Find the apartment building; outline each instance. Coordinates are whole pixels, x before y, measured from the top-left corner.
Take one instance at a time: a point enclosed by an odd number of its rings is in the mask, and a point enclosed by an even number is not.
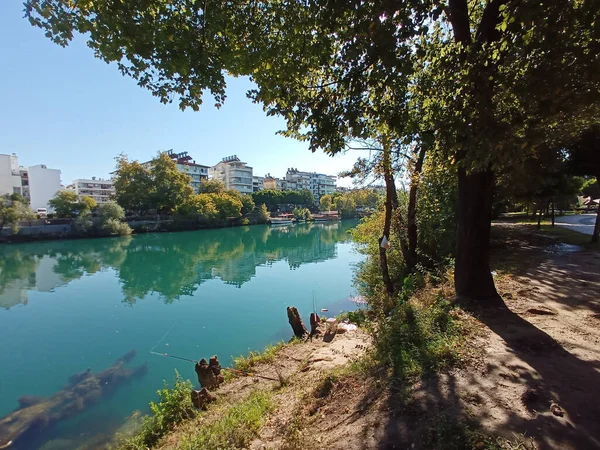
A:
[[[167,155],[171,157],[176,163],[177,168],[179,172],[187,174],[191,179],[190,183],[196,193],[197,193],[203,180],[207,180],[210,167],[205,165],[197,164],[195,160],[186,152],[175,153],[173,150],[167,150]]]
[[[0,195],[11,194],[18,193],[16,194],[21,194],[22,181],[21,178],[19,165],[17,156],[14,153],[10,155],[4,154],[0,154]]]
[[[111,200],[115,193],[114,184],[112,180],[105,180],[101,178],[92,177],[91,179],[78,179],[74,180],[72,185],[67,188],[72,189],[78,196],[88,196],[94,199],[99,204],[105,203]]]
[[[61,171],[57,169],[51,169],[44,165],[34,165],[27,168],[30,197],[30,207],[35,211],[39,208],[45,208],[50,209],[48,203],[62,187],[61,184]]]
[[[300,171],[295,168],[289,168],[286,173],[285,181],[286,180],[288,189],[297,190],[307,189],[312,192],[317,202],[318,202],[321,196],[327,194],[332,194],[336,189],[336,177],[318,173]]]
[[[209,176],[212,178],[221,180],[227,189],[233,189],[246,194],[252,194],[253,190],[253,169],[244,162],[241,161],[236,154],[222,159],[217,165],[209,169]]]
[[[253,192],[257,192],[265,189],[264,186],[264,178],[262,177],[257,176],[253,176]]]

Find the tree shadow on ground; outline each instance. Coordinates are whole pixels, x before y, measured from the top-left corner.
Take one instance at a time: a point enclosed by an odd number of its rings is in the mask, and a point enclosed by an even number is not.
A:
[[[600,449],[600,428],[597,421],[600,416],[600,332],[594,331],[600,328],[600,253],[556,246],[556,241],[516,230],[504,231],[496,238],[505,244],[496,251],[494,263],[497,270],[510,274],[510,283],[498,280],[499,291],[504,297],[507,307],[471,311],[487,329],[486,337],[480,337],[487,354],[461,368],[426,376],[410,386],[392,383],[384,386],[371,380],[364,384],[361,398],[344,398],[345,404],[352,406],[349,414],[335,424],[348,427],[344,448],[402,449],[424,449],[501,448],[487,445],[495,443],[476,432],[478,425],[487,433],[509,439],[522,434],[526,442],[532,437],[538,449]],[[403,379],[401,373],[392,373],[388,379]],[[361,445],[349,445],[354,440],[360,441]]]

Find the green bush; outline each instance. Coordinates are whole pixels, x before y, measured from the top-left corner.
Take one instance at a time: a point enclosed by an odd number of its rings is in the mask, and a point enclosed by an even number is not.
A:
[[[308,220],[312,219],[312,215],[309,209],[307,208],[296,208],[293,210],[293,214],[296,220]]]
[[[250,225],[250,220],[248,218],[244,217],[245,218],[242,218],[240,222],[242,226],[243,225]]]
[[[157,392],[159,399],[158,403],[150,402],[151,415],[144,417],[140,430],[132,437],[127,439],[119,445],[118,449],[125,450],[143,450],[154,445],[157,441],[179,423],[185,420],[196,416],[196,412],[191,401],[191,393],[192,385],[189,380],[183,380],[177,371],[175,371],[175,383],[173,388],[169,388],[165,382],[165,387]]]
[[[85,234],[89,232],[93,227],[93,223],[91,218],[88,214],[84,214],[79,216],[73,221],[72,226],[73,231],[79,234]]]
[[[128,224],[120,221],[120,220],[111,218],[103,221],[101,225],[101,229],[102,233],[108,235],[112,236],[116,236],[129,235],[132,231]]]
[[[265,204],[264,203],[259,206],[258,211],[258,221],[259,223],[264,224],[268,222],[270,218],[270,215]]]

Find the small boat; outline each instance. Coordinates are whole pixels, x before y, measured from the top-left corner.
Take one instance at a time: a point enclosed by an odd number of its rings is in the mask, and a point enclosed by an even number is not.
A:
[[[293,219],[289,218],[272,218],[270,219],[270,223],[272,226],[283,225],[288,225],[293,224]]]

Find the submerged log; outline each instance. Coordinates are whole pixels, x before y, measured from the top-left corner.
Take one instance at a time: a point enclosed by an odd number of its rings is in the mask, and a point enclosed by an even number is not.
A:
[[[37,433],[54,425],[58,422],[77,415],[100,399],[112,393],[120,386],[134,377],[146,375],[148,366],[144,364],[133,368],[124,367],[126,363],[132,360],[135,355],[135,350],[124,355],[111,366],[102,372],[95,374],[90,371],[77,374],[69,378],[70,385],[48,398],[24,396],[19,399],[20,407],[6,416],[0,418],[0,449],[7,447],[13,442],[25,438],[29,432]]]
[[[287,313],[289,322],[293,330],[295,336],[299,338],[303,338],[309,334],[298,312],[297,308],[293,307],[287,307]]]

